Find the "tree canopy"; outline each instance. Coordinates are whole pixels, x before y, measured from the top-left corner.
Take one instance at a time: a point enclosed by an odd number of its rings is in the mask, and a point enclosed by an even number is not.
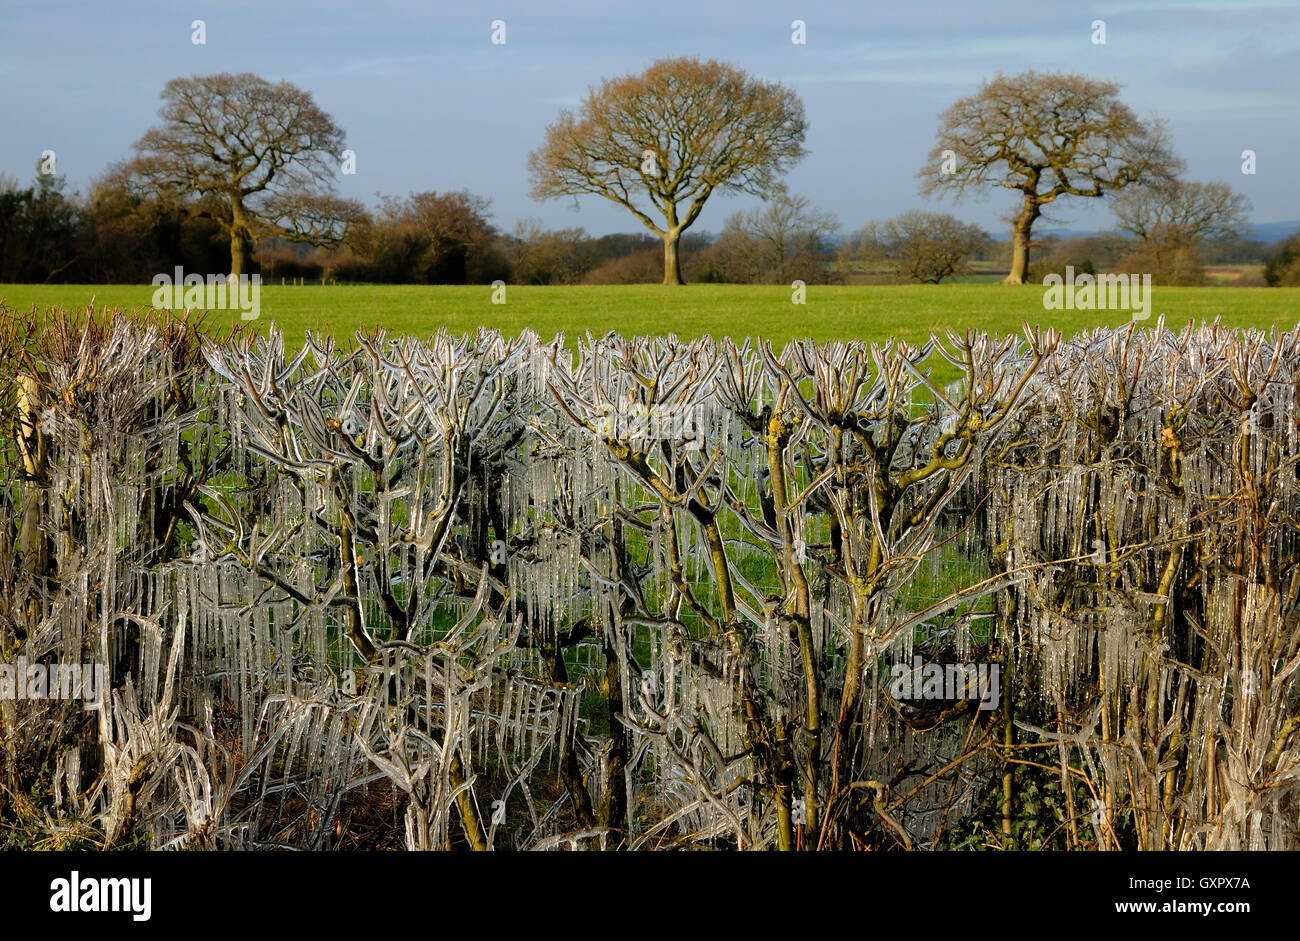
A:
[[[1243,235],[1248,227],[1251,204],[1248,198],[1233,191],[1227,183],[1205,183],[1173,179],[1149,186],[1132,189],[1121,195],[1112,207],[1120,229],[1143,241],[1159,240],[1191,245]]]
[[[802,145],[807,128],[802,103],[793,90],[754,78],[739,69],[713,60],[678,58],[658,61],[641,74],[606,80],[589,94],[577,115],[567,110],[546,130],[544,144],[528,157],[534,198],[544,199],[595,194],[622,205],[665,242],[665,284],[682,284],[678,252],[681,233],[697,220],[708,198],[716,191],[742,192],[765,197],[778,191],[780,176],[805,153]]]
[[[138,155],[130,170],[158,192],[170,192],[199,201],[202,211],[221,223],[230,240],[232,275],[244,273],[253,246],[260,237],[272,236],[324,245],[337,245],[364,211],[360,204],[333,195],[334,179],[345,136],[330,116],[317,106],[311,94],[286,82],[271,83],[252,73],[222,74],[172,79],[162,91],[161,125],[149,130],[134,145]]]
[[[1135,185],[1174,177],[1182,166],[1168,147],[1163,123],[1141,120],[1118,99],[1119,85],[1078,74],[1025,72],[1014,76],[998,75],[973,95],[958,100],[940,115],[936,143],[919,175],[924,195],[951,193],[957,197],[992,186],[1019,192],[1020,205],[1014,217],[1012,267],[1006,281],[1023,284],[1028,266],[1032,227],[1047,205],[1065,196],[1098,198]]]

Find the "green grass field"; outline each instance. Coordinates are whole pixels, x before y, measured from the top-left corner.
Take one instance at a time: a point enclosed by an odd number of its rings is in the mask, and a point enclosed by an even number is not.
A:
[[[759,336],[779,345],[790,338],[884,340],[893,335],[911,342],[921,342],[934,330],[975,328],[999,333],[1018,332],[1022,321],[1055,328],[1068,335],[1095,326],[1117,326],[1130,319],[1123,311],[1045,311],[1042,285],[959,284],[891,286],[809,286],[805,305],[792,304],[790,288],[779,286],[693,285],[669,289],[658,285],[549,287],[508,286],[505,304],[492,304],[489,286],[265,285],[261,294],[261,317],[251,325],[261,331],[275,320],[291,341],[300,340],[307,328],[328,331],[344,339],[355,330],[377,327],[426,337],[442,326],[456,332],[469,332],[484,324],[512,334],[529,327],[547,338],[563,330],[570,338],[589,330],[599,335],[612,330],[628,335],[675,333],[685,339],[703,335]],[[1154,287],[1151,320],[1163,313],[1171,327],[1221,316],[1225,325],[1292,328],[1300,321],[1300,289]],[[54,305],[77,308],[119,305],[128,309],[150,306],[154,288],[144,285],[0,285],[0,299],[17,308]],[[217,311],[208,320],[215,325],[237,322],[238,312]]]

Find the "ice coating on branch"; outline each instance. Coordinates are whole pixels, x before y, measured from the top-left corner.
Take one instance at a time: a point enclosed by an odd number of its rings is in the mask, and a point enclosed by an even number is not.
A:
[[[384,789],[405,847],[774,847],[786,839],[889,847],[901,841],[864,792],[835,804],[832,783],[892,781],[890,813],[915,846],[937,848],[1001,786],[999,752],[977,744],[1005,719],[955,697],[894,696],[895,666],[997,663],[1017,737],[1069,771],[1142,848],[1295,848],[1297,743],[1286,722],[1296,691],[1297,339],[1205,327],[1091,332],[1072,339],[973,337],[933,348],[795,341],[778,351],[753,343],[586,337],[569,346],[533,336],[360,337],[346,348],[316,336],[294,351],[278,331],[186,354],[177,335],[120,320],[86,342],[42,349],[38,423],[46,455],[39,479],[10,474],[5,507],[15,524],[34,499],[55,565],[52,576],[7,570],[9,622],[26,625],[25,652],[69,662],[103,661],[109,690],[92,732],[104,752],[58,751],[59,811],[91,820],[114,840],[144,824],[157,847],[345,847],[350,813]],[[73,705],[27,703],[21,719],[52,743]],[[151,753],[160,770],[133,812],[130,774]],[[940,387],[926,372],[944,355],[967,375]],[[819,704],[820,739],[810,727],[810,668]],[[804,825],[783,833],[798,799]]]

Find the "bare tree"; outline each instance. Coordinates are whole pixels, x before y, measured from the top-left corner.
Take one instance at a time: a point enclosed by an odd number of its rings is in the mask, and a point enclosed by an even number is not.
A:
[[[162,125],[149,130],[134,146],[139,155],[130,169],[157,191],[171,191],[199,199],[204,212],[220,222],[230,238],[232,275],[244,274],[257,238],[272,236],[324,245],[337,245],[365,211],[358,203],[333,196],[333,179],[344,141],[343,131],[317,106],[311,94],[283,81],[274,85],[252,73],[224,74],[171,79],[163,89]]]
[[[1022,201],[1013,223],[1013,262],[1005,283],[1024,284],[1028,267],[1032,228],[1046,206],[1063,196],[1100,197],[1134,185],[1172,177],[1182,167],[1168,148],[1164,126],[1158,121],[1142,122],[1117,97],[1119,84],[1094,80],[1078,74],[1026,72],[1013,76],[999,76],[983,85],[977,94],[960,99],[941,114],[936,143],[920,176],[923,194],[953,192],[959,198],[971,190],[990,185],[1020,192]]]
[[[951,215],[913,210],[882,223],[872,222],[858,234],[856,252],[862,257],[887,263],[900,279],[936,284],[964,270],[968,258],[984,247],[989,240],[989,235],[977,226],[963,223]]]
[[[1154,239],[1171,240],[1184,244],[1197,244],[1241,235],[1249,224],[1249,214],[1253,208],[1248,198],[1233,191],[1227,183],[1203,183],[1173,179],[1150,186],[1129,190],[1116,199],[1112,208],[1122,229],[1143,242]]]
[[[715,244],[719,262],[728,280],[752,283],[786,283],[795,278],[810,282],[826,280],[830,248],[828,240],[840,227],[833,213],[813,208],[806,197],[779,193],[764,208],[732,214]]]
[[[1173,179],[1150,186],[1132,188],[1119,196],[1112,207],[1121,229],[1136,239],[1138,256],[1162,281],[1177,283],[1187,278],[1181,269],[1193,268],[1192,274],[1199,274],[1201,250],[1208,244],[1244,235],[1249,224],[1250,202],[1243,194],[1234,193],[1227,183],[1203,183]]]
[[[607,80],[590,93],[577,116],[567,110],[547,129],[543,145],[528,157],[535,199],[596,194],[628,208],[645,226],[665,240],[665,284],[681,284],[679,245],[681,234],[696,221],[707,199],[717,190],[765,196],[776,191],[780,174],[805,153],[802,145],[806,128],[802,103],[794,92],[775,83],[763,82],[732,66],[713,61],[681,58],[657,61],[642,74]]]

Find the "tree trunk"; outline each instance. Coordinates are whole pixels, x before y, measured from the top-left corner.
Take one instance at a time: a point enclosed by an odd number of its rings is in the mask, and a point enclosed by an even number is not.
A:
[[[1029,252],[1032,226],[1041,213],[1040,207],[1032,195],[1026,193],[1024,205],[1014,224],[1013,231],[1013,256],[1011,270],[1003,282],[1009,284],[1025,284],[1029,261]]]
[[[620,717],[625,711],[624,699],[620,668],[616,649],[606,639],[603,645],[606,664],[607,705],[611,744],[607,762],[605,789],[597,810],[597,821],[600,826],[619,830],[627,826],[627,800],[625,775],[628,756],[628,743]]]
[[[247,216],[242,205],[232,199],[232,219],[230,232],[231,240],[231,265],[229,274],[236,278],[245,273],[250,266],[252,245]]]
[[[670,229],[664,237],[665,247],[665,271],[663,285],[681,285],[685,283],[681,276],[679,258],[679,246],[680,232]]]

